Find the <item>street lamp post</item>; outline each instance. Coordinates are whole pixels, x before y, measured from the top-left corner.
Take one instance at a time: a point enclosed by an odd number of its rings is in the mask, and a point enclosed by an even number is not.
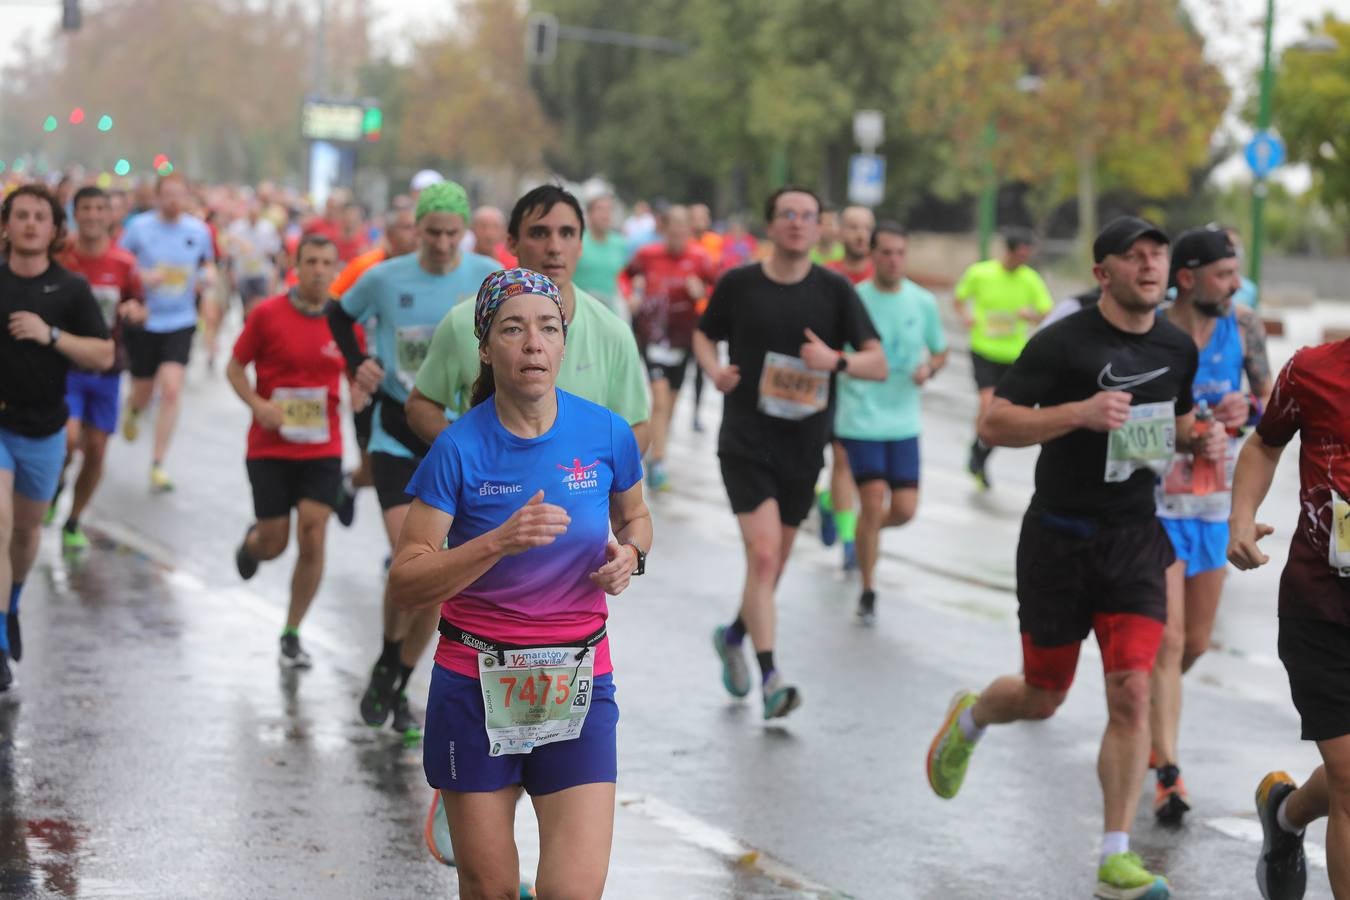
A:
[[[1257,175],[1253,180],[1252,225],[1249,277],[1257,286],[1259,297],[1264,236],[1264,209],[1268,188],[1266,175]],[[1272,37],[1274,13],[1274,0],[1267,0],[1264,34],[1264,58],[1260,86],[1257,129],[1259,133],[1266,133],[1270,127],[1271,117],[1271,99],[1274,77],[1272,57]]]

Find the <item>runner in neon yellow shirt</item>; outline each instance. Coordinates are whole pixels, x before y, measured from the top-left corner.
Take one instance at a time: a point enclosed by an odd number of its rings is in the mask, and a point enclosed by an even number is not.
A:
[[[970,348],[975,380],[979,395],[978,422],[988,408],[999,380],[1021,353],[1035,324],[1053,308],[1053,300],[1039,273],[1028,265],[1036,247],[1034,235],[1024,229],[1012,229],[1004,233],[1005,249],[1002,258],[981,261],[969,267],[955,287],[955,309],[970,333]],[[967,468],[983,491],[991,487],[986,467],[992,448],[986,447],[976,438],[972,443]]]

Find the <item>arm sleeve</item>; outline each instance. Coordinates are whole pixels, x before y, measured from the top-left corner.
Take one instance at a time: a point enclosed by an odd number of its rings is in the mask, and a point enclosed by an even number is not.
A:
[[[1297,397],[1297,387],[1300,375],[1301,353],[1297,353],[1285,366],[1276,379],[1269,402],[1256,429],[1263,441],[1270,446],[1285,446],[1299,430],[1300,409]]]
[[[620,321],[611,340],[613,367],[606,407],[621,417],[631,426],[650,420],[650,402],[647,389],[646,370],[642,362],[632,331]]]
[[[930,352],[935,354],[947,351],[947,340],[941,320],[936,298],[929,292],[924,298],[923,310],[926,318],[924,335],[925,341]]]
[[[854,289],[843,277],[839,276],[844,322],[843,334],[845,343],[859,349],[867,340],[879,340],[879,335],[864,305]]]
[[[620,416],[611,414],[610,420],[611,440],[613,456],[614,477],[611,493],[621,493],[630,489],[642,479],[643,472],[638,444],[631,428]]]
[[[341,303],[330,303],[327,313],[328,324],[335,342],[342,353],[349,371],[356,370],[367,357],[361,350],[356,338],[354,328],[356,322]]]
[[[234,359],[242,365],[246,366],[256,358],[258,349],[260,327],[260,322],[266,314],[265,310],[255,310],[252,314],[245,318],[243,328],[233,347],[232,354]]]
[[[1181,416],[1191,413],[1194,405],[1193,383],[1198,370],[1198,351],[1193,342],[1188,340],[1186,344],[1187,358],[1187,376],[1185,380],[1185,386],[1175,404],[1176,415]]]
[[[714,341],[726,340],[731,336],[731,316],[732,294],[735,289],[735,283],[740,279],[732,272],[728,272],[715,284],[707,307],[700,319],[698,327],[707,337]]]
[[[640,250],[633,254],[622,270],[622,274],[630,279],[635,278],[645,273],[645,268],[642,264],[643,259],[643,255]]]
[[[967,301],[971,299],[970,295],[973,287],[975,266],[968,267],[958,282],[954,290],[954,298],[959,301]]]
[[[457,448],[447,429],[436,439],[427,455],[419,465],[406,488],[406,492],[419,499],[424,503],[452,516],[456,514],[462,481],[462,467]]]
[[[1033,277],[1033,305],[1037,312],[1043,315],[1054,309],[1054,301],[1042,277],[1034,270],[1030,270]]]
[[[446,407],[451,406],[461,380],[461,368],[455,348],[457,344],[455,330],[454,313],[453,309],[443,317],[434,332],[426,356],[416,376],[415,386],[420,393],[432,401]]]
[[[1039,405],[1048,394],[1055,382],[1054,361],[1062,355],[1056,348],[1052,332],[1048,341],[1046,333],[1042,332],[1032,338],[1016,361],[1003,376],[995,389],[995,395],[1017,405],[1032,407]]]
[[[122,289],[122,299],[145,301],[144,287],[138,270],[133,264],[127,268]]]

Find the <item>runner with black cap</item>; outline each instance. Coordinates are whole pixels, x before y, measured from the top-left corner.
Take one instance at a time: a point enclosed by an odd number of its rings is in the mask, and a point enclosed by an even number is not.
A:
[[[1190,454],[1178,454],[1157,486],[1157,513],[1179,559],[1167,571],[1168,619],[1153,676],[1151,728],[1153,766],[1157,771],[1154,812],[1159,821],[1178,822],[1191,807],[1177,762],[1177,743],[1182,696],[1181,677],[1207,649],[1225,577],[1231,495],[1228,489],[1242,431],[1256,420],[1272,385],[1262,322],[1250,309],[1236,307],[1232,301],[1239,284],[1239,265],[1235,250],[1225,232],[1204,227],[1182,233],[1173,249],[1169,282],[1176,292],[1175,302],[1161,314],[1193,339],[1200,353],[1192,393],[1199,418],[1230,437],[1222,465],[1193,467]],[[1252,393],[1241,391],[1244,370]]]
[[[952,799],[962,786],[971,754],[987,725],[1050,718],[1068,695],[1083,639],[1094,630],[1102,652],[1109,718],[1097,764],[1104,797],[1104,833],[1096,896],[1116,900],[1160,900],[1171,895],[1165,878],[1152,874],[1129,848],[1129,833],[1144,778],[1149,739],[1149,675],[1160,644],[1167,610],[1164,571],[1176,557],[1155,515],[1153,486],[1179,447],[1219,459],[1225,443],[1221,433],[1211,432],[1196,446],[1191,386],[1197,363],[1195,342],[1156,313],[1166,291],[1168,239],[1161,229],[1131,216],[1110,222],[1095,239],[1093,273],[1104,292],[1099,303],[1036,334],[1000,382],[979,434],[990,445],[1043,447],[1036,467],[1036,491],[1024,520],[1017,555],[1017,586],[1024,664],[1023,673],[996,678],[982,693],[958,692],[931,746],[927,762],[929,782],[939,796]]]

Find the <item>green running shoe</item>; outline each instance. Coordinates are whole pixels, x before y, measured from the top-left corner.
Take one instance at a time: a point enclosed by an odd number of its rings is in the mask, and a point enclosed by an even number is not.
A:
[[[91,544],[82,529],[77,528],[72,531],[62,528],[62,546],[64,551],[69,552],[76,552],[88,549]]]
[[[946,717],[931,745],[927,760],[927,772],[930,785],[938,796],[948,800],[955,797],[963,783],[970,756],[977,743],[966,738],[959,725],[958,719],[962,712],[975,704],[978,694],[963,690],[955,695],[948,709]]]
[[[1137,854],[1130,852],[1112,854],[1100,866],[1098,872],[1098,884],[1093,896],[1105,900],[1166,900],[1171,896],[1167,880],[1148,871]]]

